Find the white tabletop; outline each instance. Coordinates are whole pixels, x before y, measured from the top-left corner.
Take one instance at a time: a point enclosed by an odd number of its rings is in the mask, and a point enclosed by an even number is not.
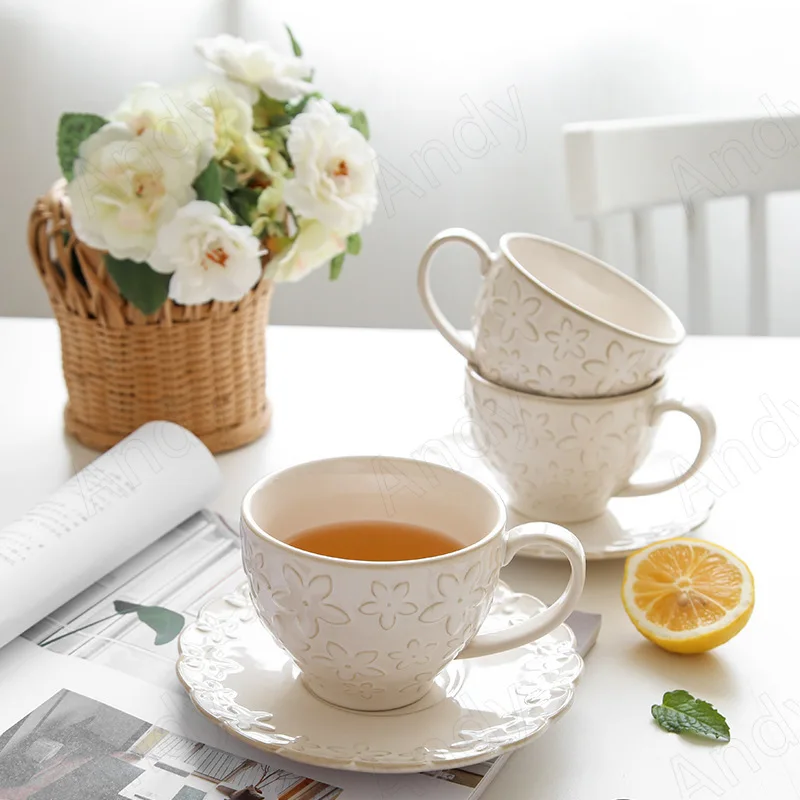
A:
[[[672,367],[671,385],[680,396],[710,405],[720,425],[717,453],[692,491],[715,491],[718,505],[699,534],[734,550],[751,565],[757,584],[757,604],[751,622],[738,638],[710,655],[683,657],[665,653],[643,640],[629,622],[619,601],[622,561],[591,563],[581,609],[603,613],[603,629],[580,683],[573,709],[543,737],[515,755],[485,795],[486,800],[582,800],[715,798],[800,797],[800,705],[797,594],[800,548],[797,513],[800,489],[800,339],[690,338]],[[235,519],[244,489],[266,472],[311,458],[356,453],[420,455],[423,446],[453,433],[464,420],[462,394],[463,363],[436,332],[271,327],[268,340],[268,379],[274,414],[271,432],[253,445],[219,457],[226,484],[214,507]],[[0,319],[0,527],[21,514],[96,456],[63,435],[62,412],[66,396],[60,371],[57,329],[53,321]],[[658,730],[650,717],[650,706],[674,688],[683,688],[713,703],[728,717],[734,741],[726,749],[694,743]],[[566,578],[566,568],[559,563],[518,559],[503,572],[513,587],[553,600]]]

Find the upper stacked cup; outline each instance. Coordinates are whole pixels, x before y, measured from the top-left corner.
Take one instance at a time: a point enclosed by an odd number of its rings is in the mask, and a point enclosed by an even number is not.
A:
[[[443,231],[429,243],[419,267],[419,292],[428,315],[443,335],[486,379],[519,391],[559,397],[606,397],[630,393],[654,384],[664,375],[667,364],[686,335],[678,317],[652,293],[616,269],[591,256],[557,242],[531,234],[509,233],[501,237],[498,253],[492,253],[484,241],[469,230],[456,228]],[[433,254],[449,241],[467,244],[479,254],[483,282],[474,312],[472,339],[462,335],[443,315],[431,292],[430,269]]]

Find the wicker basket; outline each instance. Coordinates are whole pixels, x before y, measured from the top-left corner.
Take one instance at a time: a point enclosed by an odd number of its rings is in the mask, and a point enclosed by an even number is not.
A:
[[[34,206],[29,223],[29,244],[33,260],[46,288],[60,329],[63,369],[68,392],[65,420],[66,430],[86,446],[103,451],[149,420],[171,420],[191,430],[215,453],[245,445],[262,435],[269,425],[270,411],[265,389],[265,339],[272,284],[263,279],[238,303],[214,302],[198,306],[181,306],[168,301],[154,315],[146,316],[121,297],[105,268],[103,254],[78,241],[71,227],[69,206],[64,197],[64,181],[60,181]]]

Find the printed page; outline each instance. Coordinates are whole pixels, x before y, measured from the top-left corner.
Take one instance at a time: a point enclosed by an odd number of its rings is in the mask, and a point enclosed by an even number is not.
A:
[[[246,790],[254,785],[267,800],[445,800],[469,800],[484,768],[431,775],[380,775],[338,771],[302,765],[252,748],[233,738],[196,712],[186,694],[169,691],[82,659],[50,653],[20,638],[0,650],[0,797],[52,797],[61,800],[84,800],[98,796],[151,800],[200,800],[204,798],[229,798],[239,791],[241,800],[260,797]]]
[[[214,457],[195,436],[176,424],[165,422],[149,422],[101,456],[19,520],[0,530],[0,647],[143,550],[211,501],[222,480]]]
[[[244,581],[238,535],[232,524],[213,512],[204,510],[191,517],[128,562],[101,579],[24,633],[23,637],[48,651],[85,659],[123,672],[170,691],[179,691],[175,673],[177,654],[177,635],[184,625],[195,621],[205,603],[217,596],[233,591]],[[429,777],[469,790],[464,799],[475,800],[505,760],[501,759],[463,768],[430,773]],[[146,618],[157,623],[180,617],[180,624],[170,630],[171,638],[143,623],[135,613],[115,613],[115,603],[121,602],[149,609],[160,609],[160,617],[149,613]]]

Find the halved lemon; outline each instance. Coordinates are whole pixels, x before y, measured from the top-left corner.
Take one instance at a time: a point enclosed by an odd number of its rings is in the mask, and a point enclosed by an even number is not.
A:
[[[651,545],[629,557],[625,565],[622,589],[622,599],[626,612],[640,633],[664,649],[679,653],[696,653],[705,652],[725,643],[742,630],[751,616],[755,600],[753,576],[745,563],[730,551],[707,541],[679,538]]]

